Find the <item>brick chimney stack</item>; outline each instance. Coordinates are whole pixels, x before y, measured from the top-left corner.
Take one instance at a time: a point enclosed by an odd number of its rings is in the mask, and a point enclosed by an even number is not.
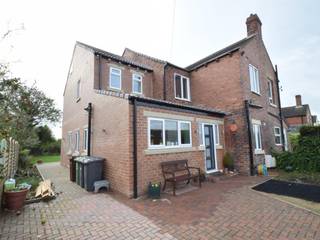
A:
[[[301,95],[297,95],[295,96],[296,100],[296,107],[301,107],[302,106],[302,102]]]
[[[262,24],[257,14],[250,14],[246,21],[247,29],[247,35],[250,36],[254,34],[257,34],[262,40],[262,33],[261,28]]]

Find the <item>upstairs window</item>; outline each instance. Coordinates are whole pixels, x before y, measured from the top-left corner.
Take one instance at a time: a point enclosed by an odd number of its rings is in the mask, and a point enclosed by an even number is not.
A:
[[[178,74],[176,74],[174,75],[175,91],[175,98],[183,100],[187,100],[190,101],[190,87],[189,78],[183,76]]]
[[[80,99],[80,95],[81,85],[81,81],[80,78],[77,82],[76,94],[76,98],[79,99]]]
[[[253,128],[253,133],[255,141],[255,150],[262,150],[261,134],[261,125],[259,124],[252,124]]]
[[[109,84],[110,88],[111,88],[119,90],[121,90],[121,69],[116,68],[112,67],[110,67],[110,69]]]
[[[274,104],[274,100],[273,87],[273,82],[270,80],[268,80],[268,94],[269,102],[270,104]]]
[[[249,67],[249,73],[250,79],[251,91],[256,93],[259,94],[260,94],[260,86],[259,77],[259,73],[257,68],[250,64]]]
[[[280,127],[274,127],[275,142],[276,145],[282,145],[281,132]]]
[[[132,77],[132,79],[133,83],[132,81],[133,90],[132,88],[133,93],[140,94],[142,94],[142,76],[138,74],[133,74]]]

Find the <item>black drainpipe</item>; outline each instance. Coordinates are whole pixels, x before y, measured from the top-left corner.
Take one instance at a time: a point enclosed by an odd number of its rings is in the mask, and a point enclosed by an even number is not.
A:
[[[247,100],[245,100],[245,108],[247,124],[248,132],[249,149],[250,165],[250,175],[253,176],[254,174],[254,167],[253,150],[252,142],[251,125],[250,115],[249,106],[249,101]]]
[[[283,121],[281,105],[280,91],[279,84],[278,72],[277,65],[275,65],[276,82],[277,88],[278,101],[279,111],[280,126],[281,130],[282,146],[282,150],[285,151],[285,141],[284,134]]]
[[[167,86],[166,81],[166,69],[168,65],[166,62],[164,66],[163,82],[163,100],[166,100],[167,96],[166,91],[167,93],[166,84]]]
[[[138,196],[138,183],[137,178],[138,173],[137,158],[137,103],[135,98],[133,98],[133,197],[136,199]]]
[[[86,110],[88,113],[88,140],[87,152],[87,156],[91,156],[91,123],[92,107],[92,103],[88,103],[88,106],[83,110]]]

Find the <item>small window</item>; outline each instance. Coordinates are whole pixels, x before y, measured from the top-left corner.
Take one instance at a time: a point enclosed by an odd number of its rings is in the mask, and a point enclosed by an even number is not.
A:
[[[163,121],[161,120],[157,120],[153,119],[149,121],[150,133],[150,146],[163,146],[164,133],[163,132]]]
[[[77,82],[76,95],[77,99],[80,99],[81,83],[81,81],[80,78]]]
[[[282,145],[281,132],[280,127],[274,127],[275,142],[276,145]]]
[[[268,82],[268,93],[269,103],[274,104],[274,100],[273,87],[273,83],[270,79]]]
[[[80,148],[79,143],[80,138],[79,134],[79,130],[78,129],[75,133],[75,151],[79,152],[79,146]]]
[[[258,150],[262,150],[261,134],[261,125],[259,124],[253,124],[253,133],[255,141],[255,149]]]
[[[133,83],[132,81],[133,91],[132,89],[133,93],[142,94],[142,76],[138,74],[134,74],[132,75],[132,79]]]
[[[215,143],[216,145],[220,145],[219,129],[219,125],[217,124],[214,125],[215,129]]]
[[[83,138],[84,139],[83,142],[84,140],[83,145],[84,143],[83,147],[85,151],[86,150],[88,149],[88,128],[86,128],[84,129]]]
[[[69,147],[67,147],[69,152],[73,151],[72,150],[72,132],[68,132],[67,142],[68,146]]]
[[[110,67],[110,73],[109,82],[110,88],[121,90],[121,69]]]
[[[259,77],[259,73],[257,68],[250,64],[249,67],[249,73],[250,79],[251,91],[256,93],[259,94],[260,94],[260,86]]]
[[[189,78],[183,76],[178,74],[175,74],[174,78],[175,88],[175,98],[183,100],[190,100],[190,85]]]
[[[175,146],[179,145],[178,136],[178,122],[173,120],[165,120],[165,140],[166,146]]]
[[[190,137],[191,131],[191,126],[190,122],[180,122],[180,133],[181,141],[181,145],[190,145],[191,143],[191,135]]]

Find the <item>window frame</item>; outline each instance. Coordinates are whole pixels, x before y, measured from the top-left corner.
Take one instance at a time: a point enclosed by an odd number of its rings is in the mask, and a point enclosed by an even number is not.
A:
[[[148,141],[148,149],[166,149],[179,148],[192,147],[192,125],[191,121],[180,120],[172,119],[161,118],[149,117],[148,120],[148,135],[147,133]],[[177,128],[178,134],[178,145],[166,146],[166,138],[165,127],[165,123],[166,119],[168,121],[173,121],[177,122],[178,126],[178,130]],[[150,125],[151,121],[157,121],[162,122],[162,134],[163,138],[162,140],[163,144],[157,145],[152,145],[151,142],[151,127]],[[190,143],[188,144],[182,144],[181,141],[181,123],[186,123],[189,125],[190,139]]]
[[[88,149],[88,127],[85,127],[83,130],[83,148],[86,152]]]
[[[250,86],[251,92],[255,93],[256,94],[261,95],[260,86],[260,77],[258,68],[251,64],[249,64],[249,72]],[[251,69],[253,70],[252,73],[254,73],[254,79],[252,79]],[[256,90],[255,88],[256,86]]]
[[[109,69],[109,87],[110,89],[121,90],[122,88],[122,72],[121,68],[119,68],[111,66]],[[111,84],[112,80],[111,82],[111,77],[113,73],[112,74],[112,70],[117,70],[119,71],[119,75],[118,75],[120,78],[120,85],[119,83],[120,87],[119,88],[117,87],[112,86]]]
[[[205,142],[204,135],[204,125],[211,125],[213,128],[213,130],[215,146],[221,146],[220,143],[219,124],[215,123],[199,123],[201,126],[201,137],[199,135],[199,139],[201,138],[202,140],[202,144],[199,144],[199,146],[204,146],[204,140]]]
[[[68,142],[67,152],[72,152],[72,148],[73,144],[71,143],[73,143],[72,139],[73,141],[72,136],[72,131],[68,131],[67,136],[67,144]]]
[[[269,104],[273,105],[275,104],[274,100],[273,81],[270,79],[268,79],[268,94]]]
[[[143,78],[142,74],[134,73],[132,75],[132,93],[137,94],[141,94],[139,95],[143,94]],[[136,92],[134,88],[134,83],[135,81],[139,81],[141,85],[141,92]],[[140,80],[136,80],[135,77],[135,76],[139,76],[141,78]]]
[[[274,126],[274,130],[275,144],[278,146],[282,146],[283,144],[281,133],[281,128],[277,126]],[[280,141],[280,143],[277,143],[276,141],[276,137],[279,137]],[[276,133],[276,129],[279,129],[279,133]]]
[[[79,152],[80,150],[80,132],[81,131],[77,130],[75,132],[75,143],[74,150],[75,152]]]
[[[175,99],[186,101],[191,101],[190,86],[190,78],[187,77],[183,75],[176,73],[174,73],[174,89]],[[180,76],[181,92],[181,97],[177,97],[176,82],[176,76]],[[187,90],[188,98],[186,98],[184,97],[183,84],[183,79],[186,79],[187,81]]]
[[[262,133],[261,124],[255,123],[253,123],[252,126],[255,142],[255,149],[256,151],[260,151],[263,150],[262,143]],[[258,146],[259,144],[260,141],[260,147]],[[259,131],[255,131],[258,129],[259,129]],[[256,140],[260,139],[259,140],[259,141]]]

